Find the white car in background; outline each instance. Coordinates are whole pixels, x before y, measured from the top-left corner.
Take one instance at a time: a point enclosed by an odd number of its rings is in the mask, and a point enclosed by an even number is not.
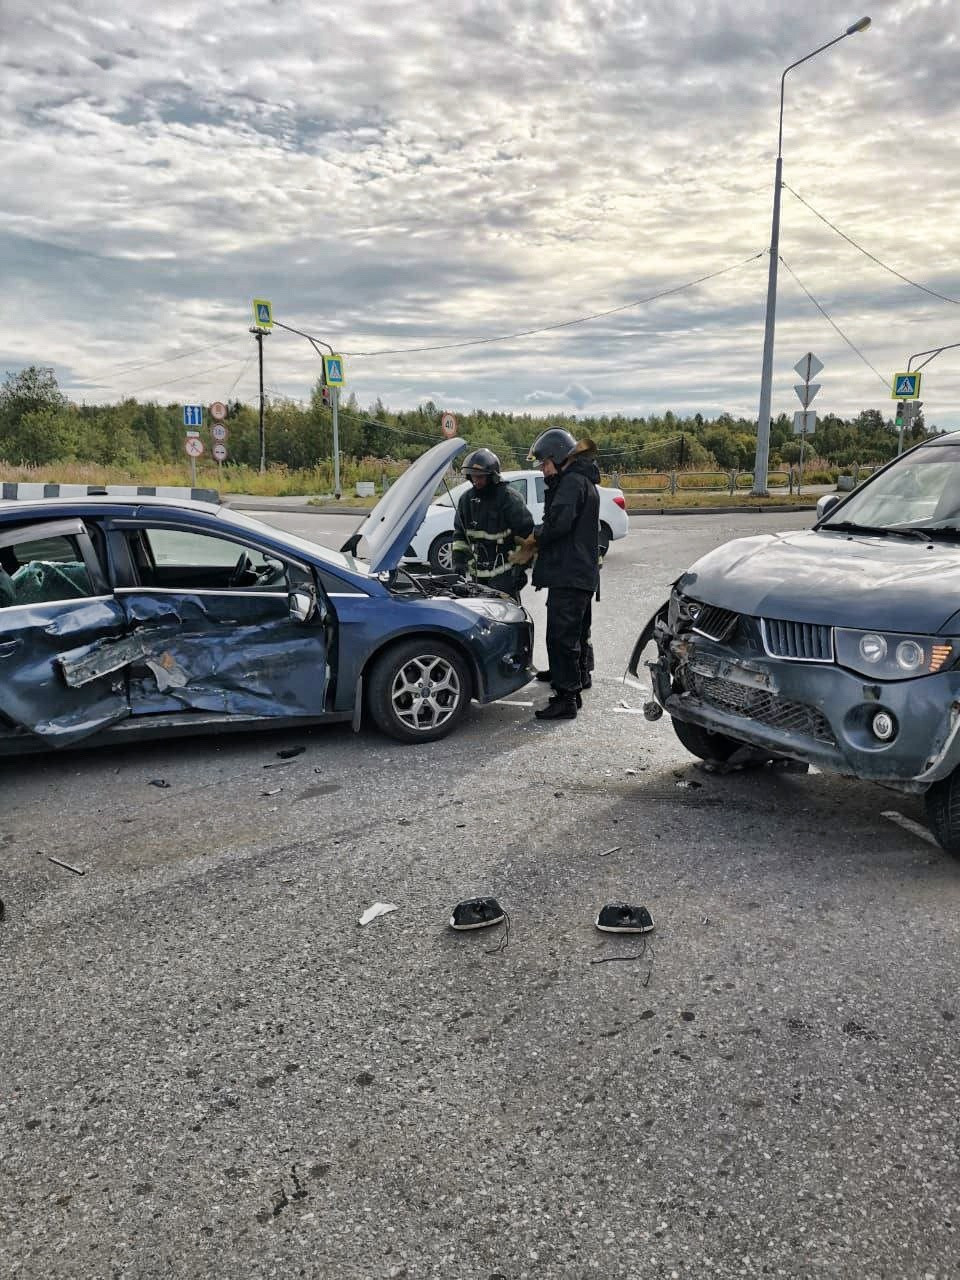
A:
[[[429,565],[436,572],[452,572],[452,548],[455,506],[462,494],[470,487],[467,480],[445,493],[429,506],[424,520],[407,550],[406,559]],[[627,536],[629,523],[623,492],[618,488],[598,485],[600,529],[599,542],[601,555],[605,555],[610,542]],[[536,525],[543,521],[545,482],[539,470],[504,471],[500,480],[518,492],[533,516]]]

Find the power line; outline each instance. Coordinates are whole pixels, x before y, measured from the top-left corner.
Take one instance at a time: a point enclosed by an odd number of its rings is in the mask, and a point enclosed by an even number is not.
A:
[[[133,372],[163,364],[175,362],[214,349],[239,342],[240,338],[236,336],[205,346],[192,349],[174,356],[127,366],[119,366],[113,369],[99,372],[92,375],[95,377],[104,375],[121,377]],[[93,383],[94,387],[104,385],[99,383]]]
[[[454,342],[427,346],[377,350],[361,352],[344,351],[343,354],[352,358],[367,358],[380,356],[450,350],[510,341],[523,337],[549,332],[607,317],[684,291],[742,267],[767,255],[764,250],[729,266],[701,276],[695,279],[606,310],[563,321],[501,335],[475,338]],[[314,335],[295,330],[313,341],[323,341]]]
[[[224,364],[193,372],[184,376],[159,383],[152,383],[140,388],[127,389],[124,394],[129,397],[161,387],[167,386],[200,377],[206,374],[229,368],[235,368],[240,361],[234,360]]]
[[[877,377],[885,387],[889,388],[889,380],[882,375],[870,362],[866,357],[844,333],[828,314],[823,307],[806,288],[786,261],[780,255],[779,260],[794,279],[803,292],[839,335],[842,339]]]
[[[789,191],[795,198],[842,238],[864,255],[883,269],[909,285],[931,296],[954,305],[960,305],[960,300],[948,296],[938,292],[908,277],[885,263],[850,237],[832,222],[819,212],[806,200],[791,188],[787,183],[782,183],[783,187]]]

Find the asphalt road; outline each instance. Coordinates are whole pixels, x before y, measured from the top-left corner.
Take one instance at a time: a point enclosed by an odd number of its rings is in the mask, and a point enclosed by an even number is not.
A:
[[[507,1277],[949,1277],[958,1273],[958,996],[960,864],[883,817],[885,810],[922,818],[920,804],[860,783],[765,770],[722,777],[700,772],[664,722],[648,725],[638,712],[643,692],[620,680],[634,636],[685,564],[718,541],[756,529],[801,526],[810,516],[634,517],[631,535],[610,550],[596,622],[597,682],[578,721],[549,727],[530,720],[537,687],[474,714],[452,740],[416,749],[338,725],[305,733],[242,735],[2,763],[0,1009],[0,1274],[21,1277]],[[496,893],[511,916],[509,945],[492,955],[490,934],[454,935],[444,927],[453,903],[476,893]],[[617,898],[648,904],[657,925],[649,949],[595,932],[596,909]],[[346,518],[282,514],[269,519],[336,545],[353,526]],[[377,900],[400,908],[360,929],[358,914]],[[87,872],[81,877],[48,861],[51,853]],[[293,744],[307,749],[287,763],[276,752]]]

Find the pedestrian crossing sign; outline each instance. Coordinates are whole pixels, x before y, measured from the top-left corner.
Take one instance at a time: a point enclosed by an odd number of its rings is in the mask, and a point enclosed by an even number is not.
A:
[[[899,372],[894,375],[890,399],[904,399],[908,400],[920,398],[921,372]]]
[[[332,387],[342,387],[345,381],[343,356],[333,353],[323,358],[325,384]]]
[[[264,330],[268,330],[272,329],[273,323],[271,302],[263,299],[253,299],[253,308],[255,323],[255,327]]]

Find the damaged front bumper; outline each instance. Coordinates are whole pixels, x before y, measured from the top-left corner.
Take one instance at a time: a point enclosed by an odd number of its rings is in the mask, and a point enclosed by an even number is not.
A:
[[[665,605],[648,623],[634,649],[629,668],[636,675],[644,650],[652,640],[657,644],[657,660],[647,662],[655,701],[672,717],[724,735],[768,753],[809,763],[827,771],[881,783],[903,791],[921,793],[960,764],[960,670],[906,680],[873,682],[832,662],[784,660],[768,656],[759,640],[759,619],[741,619],[745,625],[726,643],[677,627]],[[890,740],[880,740],[873,728],[878,713],[886,713],[894,726]],[[757,637],[750,636],[750,623],[756,623]]]

